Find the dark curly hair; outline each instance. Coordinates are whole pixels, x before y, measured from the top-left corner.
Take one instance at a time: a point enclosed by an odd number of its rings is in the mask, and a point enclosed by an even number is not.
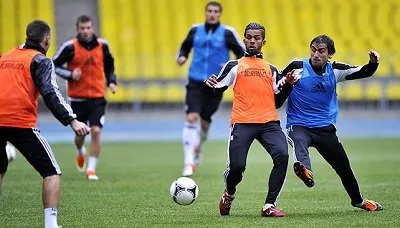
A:
[[[319,44],[323,43],[327,45],[328,53],[330,55],[332,55],[336,53],[334,42],[329,36],[325,35],[320,35],[316,37],[310,42],[310,49],[313,43],[318,44]]]
[[[261,30],[262,32],[262,38],[265,39],[265,32],[266,34],[264,26],[263,26],[260,24],[255,22],[251,22],[253,23],[249,23],[245,28],[244,35],[245,37],[246,35],[247,30]]]

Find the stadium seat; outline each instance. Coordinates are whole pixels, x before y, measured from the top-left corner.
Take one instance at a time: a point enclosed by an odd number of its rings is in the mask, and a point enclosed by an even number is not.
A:
[[[400,83],[391,83],[387,85],[386,91],[386,95],[388,100],[395,100],[399,101],[400,99]]]
[[[380,100],[383,94],[382,92],[382,88],[381,83],[377,82],[373,82],[367,84],[364,90],[365,92],[365,96],[366,100],[371,101],[376,101]]]
[[[52,56],[54,54],[56,45],[56,30],[54,16],[53,0],[43,0],[39,1],[29,0],[16,0],[12,1],[8,0],[0,0],[0,53],[7,51],[24,43],[26,36],[25,30],[28,23],[36,19],[41,19],[47,22],[51,28],[51,32],[52,36],[50,48],[48,52],[48,56]]]
[[[17,29],[22,26],[18,25],[17,24],[17,15],[18,15],[15,9],[15,3],[14,1],[4,0],[0,0],[0,37],[1,35],[0,44],[0,53],[1,53],[5,52],[14,47],[15,47],[20,44],[18,43],[19,39],[17,36]]]
[[[47,56],[54,56],[56,49],[57,38],[56,33],[56,29],[55,11],[54,0],[42,0],[38,1],[30,0],[19,0],[25,4],[26,2],[31,1],[36,5],[35,7],[28,9],[33,12],[31,15],[32,16],[31,20],[37,19],[41,19],[47,22],[51,28],[51,44],[49,49],[47,53]],[[27,6],[22,5],[20,9]],[[40,9],[41,10],[36,10],[36,9]]]
[[[277,0],[255,0],[250,4],[242,4],[242,0],[221,0],[224,10],[221,18],[222,22],[235,28],[241,38],[245,25],[252,21],[258,21],[266,27],[267,44],[263,49],[265,59],[281,69],[293,58],[309,57],[309,43],[315,35],[326,34],[334,39],[337,52],[334,56],[334,60],[355,65],[365,64],[368,60],[367,52],[372,48],[376,49],[381,55],[381,63],[376,74],[376,79],[400,75],[400,46],[397,41],[400,30],[400,0],[388,0],[382,5],[379,0],[357,0],[349,1],[345,0],[325,1],[321,0],[309,1],[289,0],[285,1]],[[204,22],[204,7],[208,0],[187,1],[183,0],[151,0],[147,1],[137,0],[99,0],[99,13],[102,35],[109,40],[116,60],[117,75],[121,78],[132,79],[145,79],[149,81],[149,85],[159,83],[160,79],[167,80],[187,77],[187,72],[190,61],[182,67],[178,67],[175,62],[175,55],[181,43],[186,36],[192,24]],[[379,83],[366,83],[366,91],[361,84],[348,84],[338,87],[339,99],[350,100],[374,100],[387,94],[378,91]],[[170,97],[157,96],[158,92],[153,95],[140,96],[149,100],[160,99],[179,100],[175,89],[171,86],[167,88],[174,96]],[[8,18],[14,12],[9,11],[5,12],[3,6],[0,18]],[[376,20],[371,21],[370,16],[373,10]],[[8,0],[0,0],[2,4],[12,4]],[[145,90],[156,91],[156,86]],[[7,43],[15,38],[6,37]],[[226,100],[231,100],[231,95],[226,95]],[[375,31],[372,37],[370,30]]]
[[[173,102],[177,103],[182,102],[183,104],[185,97],[185,86],[177,84],[170,84],[172,85],[167,85],[163,91],[164,93],[163,98],[164,96],[164,102],[168,102],[172,103]]]
[[[344,95],[346,101],[359,101],[363,99],[363,89],[361,83],[357,82],[348,82],[348,83],[344,88],[345,93],[345,97]]]
[[[140,93],[142,101],[145,102],[154,103],[161,102],[164,98],[163,99],[162,89],[163,91],[162,85],[158,84],[151,84],[147,86],[142,88]]]
[[[132,89],[128,87],[120,85],[118,86],[118,90],[114,95],[108,88],[107,93],[107,101],[110,102],[116,102],[120,103],[127,102],[132,102],[134,99],[134,94]]]

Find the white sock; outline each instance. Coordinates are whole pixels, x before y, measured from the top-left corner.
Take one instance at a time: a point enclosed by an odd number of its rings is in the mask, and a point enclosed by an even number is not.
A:
[[[58,228],[57,217],[58,212],[57,208],[45,208],[44,211],[44,218],[45,228]]]
[[[77,153],[80,155],[85,155],[86,151],[86,150],[85,146],[80,147],[82,148],[77,149]]]
[[[268,203],[264,205],[263,210],[265,210],[271,207],[275,207],[275,205],[273,204],[268,204]]]
[[[87,171],[94,171],[96,170],[97,162],[97,158],[93,156],[89,156],[88,159]]]
[[[184,154],[184,164],[186,165],[190,164],[194,164],[194,150],[196,146],[200,143],[200,135],[199,126],[197,123],[193,124],[186,122],[185,121],[185,125],[183,129],[183,134]]]

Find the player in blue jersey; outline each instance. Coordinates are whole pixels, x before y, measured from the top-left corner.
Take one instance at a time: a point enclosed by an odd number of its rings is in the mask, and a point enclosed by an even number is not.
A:
[[[314,187],[314,182],[308,148],[313,146],[336,172],[340,178],[344,187],[351,199],[351,204],[355,207],[361,208],[370,211],[377,211],[382,210],[382,206],[378,203],[367,199],[362,196],[356,179],[344,149],[336,134],[336,129],[335,125],[338,113],[338,104],[336,90],[336,83],[345,81],[371,77],[377,69],[379,61],[379,54],[375,51],[371,50],[369,53],[369,63],[362,66],[351,66],[346,64],[335,62],[330,62],[329,60],[335,52],[334,40],[325,35],[321,35],[314,38],[310,44],[311,58],[300,60],[293,60],[282,72],[283,75],[294,70],[300,79],[293,88],[288,99],[287,110],[287,118],[288,140],[293,148],[294,154],[294,170],[297,176],[309,187]]]
[[[206,18],[206,23],[193,25],[182,44],[177,57],[177,64],[181,66],[187,61],[190,51],[193,49],[192,61],[190,65],[188,76],[188,83],[186,86],[186,93],[185,106],[186,116],[185,125],[183,131],[184,159],[184,163],[183,176],[191,176],[201,160],[201,144],[206,140],[211,121],[211,116],[215,113],[218,108],[223,95],[214,96],[213,89],[206,86],[204,82],[211,75],[217,75],[228,60],[230,55],[229,51],[232,50],[238,59],[244,55],[244,46],[240,40],[235,30],[231,27],[220,23],[220,18],[222,11],[222,7],[220,3],[216,2],[208,2],[205,8]]]

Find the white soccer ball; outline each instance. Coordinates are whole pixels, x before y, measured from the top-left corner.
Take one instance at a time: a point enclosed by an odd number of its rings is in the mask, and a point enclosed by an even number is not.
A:
[[[170,194],[172,198],[177,204],[184,205],[188,205],[194,202],[197,197],[199,193],[199,189],[197,185],[191,178],[185,177],[180,177],[171,184],[170,190]]]
[[[10,162],[16,159],[16,153],[17,155],[15,147],[9,143],[8,142],[6,146],[6,150],[8,161],[9,162]]]

